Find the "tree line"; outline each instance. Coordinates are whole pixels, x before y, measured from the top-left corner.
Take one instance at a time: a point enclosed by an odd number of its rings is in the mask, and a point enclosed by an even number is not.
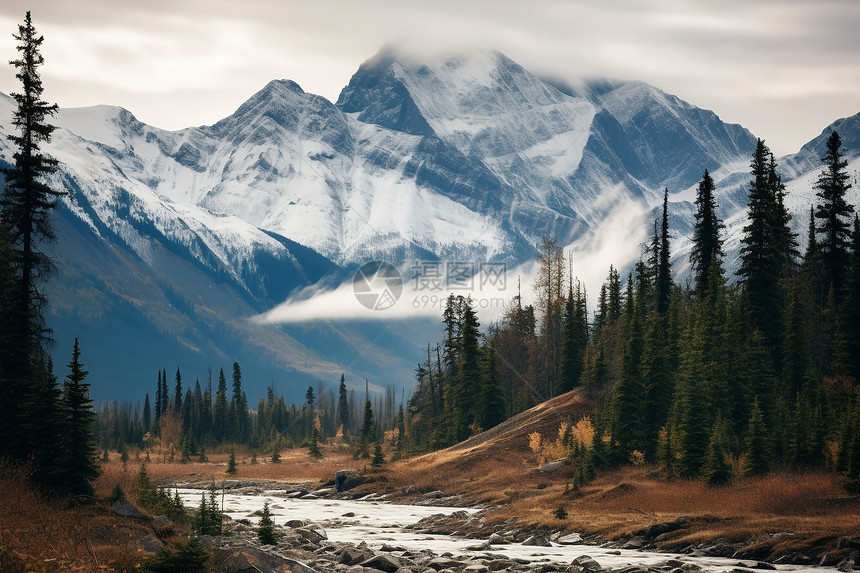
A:
[[[817,201],[810,211],[805,253],[801,253],[785,203],[785,191],[774,156],[760,139],[752,156],[748,196],[748,221],[741,234],[738,275],[731,282],[725,270],[724,223],[719,219],[713,179],[706,169],[697,188],[690,280],[682,286],[672,279],[667,190],[664,194],[662,218],[655,222],[642,254],[624,281],[612,265],[597,297],[593,319],[588,319],[585,291],[554,241],[545,240],[533,305],[524,306],[518,293],[503,318],[480,335],[469,298],[450,296],[443,317],[443,343],[429,348],[417,371],[417,384],[407,407],[404,442],[415,452],[449,445],[558,394],[578,387],[598,403],[593,442],[582,462],[604,468],[640,460],[661,464],[671,474],[723,483],[733,476],[760,473],[776,467],[822,467],[845,474],[856,488],[860,471],[860,403],[857,390],[860,373],[860,222],[844,196],[851,186],[839,133],[829,135],[821,172],[814,185]]]
[[[89,496],[94,492],[91,484],[100,471],[96,458],[94,427],[95,416],[78,343],[75,339],[65,380],[59,385],[49,352],[53,342],[44,314],[48,303],[44,291],[45,283],[55,270],[52,263],[41,247],[55,239],[49,213],[62,193],[49,186],[48,179],[57,169],[57,161],[41,151],[42,144],[49,143],[54,127],[48,121],[58,108],[42,99],[43,89],[39,71],[44,61],[39,49],[45,39],[35,31],[29,10],[15,35],[19,58],[10,62],[16,69],[16,77],[21,83],[21,92],[11,94],[17,105],[13,118],[14,132],[7,136],[14,146],[13,163],[2,169],[5,182],[0,200],[0,405],[0,457],[14,463],[31,464],[33,480],[55,494]]]

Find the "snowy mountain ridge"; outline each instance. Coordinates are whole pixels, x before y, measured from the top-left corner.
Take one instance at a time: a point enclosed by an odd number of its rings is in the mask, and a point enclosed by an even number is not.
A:
[[[358,377],[386,372],[388,382],[410,385],[413,356],[398,349],[413,346],[414,328],[407,323],[383,327],[322,322],[304,327],[268,328],[247,320],[279,303],[295,290],[342,282],[359,264],[375,259],[401,264],[414,260],[500,261],[515,265],[533,259],[544,236],[588,250],[607,220],[634,209],[646,228],[666,186],[671,191],[676,268],[682,272],[691,229],[694,188],[706,167],[715,177],[730,250],[743,224],[749,160],[756,139],[749,131],[644,83],[600,80],[576,83],[542,79],[496,51],[421,62],[386,48],[361,66],[335,103],[304,91],[291,80],[273,80],[227,117],[213,125],[168,132],[139,122],[128,110],[109,106],[60,110],[50,152],[62,163],[52,183],[70,192],[58,210],[60,241],[52,248],[62,274],[52,287],[57,338],[86,330],[92,340],[111,344],[111,328],[154,355],[189,364],[196,370],[235,359],[260,366],[250,372],[260,385],[283,373],[296,384],[323,380],[334,384],[342,369]],[[802,228],[823,146],[824,133],[794,155],[779,159],[796,225]],[[126,352],[99,365],[109,378],[120,379],[129,364],[142,370],[159,367]],[[836,122],[852,161],[860,157],[860,115]],[[10,132],[13,100],[0,96],[0,130]],[[12,160],[6,138],[0,139],[0,162]],[[608,249],[605,265],[624,266]],[[599,239],[611,247],[612,236]]]

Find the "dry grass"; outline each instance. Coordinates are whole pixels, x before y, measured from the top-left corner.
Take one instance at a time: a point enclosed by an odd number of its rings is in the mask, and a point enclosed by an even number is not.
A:
[[[22,571],[49,572],[129,571],[139,566],[143,558],[137,550],[137,540],[152,533],[151,528],[140,522],[132,520],[119,521],[110,514],[105,504],[71,507],[46,499],[26,483],[26,472],[23,468],[0,465],[0,488],[4,499],[0,513],[0,571],[11,573]]]
[[[281,451],[281,463],[273,464],[266,458],[258,455],[258,463],[252,464],[251,454],[243,449],[236,450],[237,473],[230,475],[226,473],[229,455],[226,451],[222,452],[207,453],[208,463],[195,462],[183,464],[176,462],[161,463],[154,456],[146,465],[148,474],[156,482],[166,486],[178,481],[218,481],[230,479],[247,480],[263,480],[290,483],[324,482],[333,479],[336,472],[342,469],[361,469],[366,464],[366,460],[353,460],[352,454],[339,448],[323,449],[325,457],[318,461],[308,455],[307,450],[298,448]],[[108,462],[104,466],[105,471],[96,484],[97,492],[108,496],[118,482],[130,499],[136,499],[136,480],[143,458],[132,457],[124,466],[116,454],[111,454]]]
[[[759,478],[742,480],[728,487],[712,488],[699,481],[667,480],[655,475],[656,467],[630,467],[602,474],[576,494],[569,490],[572,466],[565,466],[551,474],[541,474],[534,469],[543,459],[530,449],[530,433],[539,432],[544,439],[555,439],[560,423],[589,413],[590,404],[574,392],[558,397],[469,440],[447,449],[390,465],[375,482],[362,487],[367,491],[403,492],[410,485],[418,493],[402,496],[410,501],[431,490],[462,494],[472,502],[496,506],[489,519],[500,521],[513,517],[522,525],[578,532],[613,539],[631,536],[653,524],[689,516],[689,525],[660,544],[666,550],[703,542],[747,542],[759,540],[774,554],[796,551],[811,553],[831,552],[839,537],[860,537],[860,501],[835,503],[833,499],[846,496],[839,477],[822,473],[777,473]],[[567,520],[559,520],[554,513],[562,505],[568,513]],[[789,531],[796,535],[774,538],[769,534]]]

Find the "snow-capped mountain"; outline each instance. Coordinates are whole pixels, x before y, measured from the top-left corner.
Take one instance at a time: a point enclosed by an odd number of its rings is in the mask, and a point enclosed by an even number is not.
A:
[[[129,111],[109,106],[60,110],[49,152],[62,163],[52,183],[70,192],[57,211],[58,243],[52,247],[61,275],[50,285],[55,336],[60,344],[75,334],[109,351],[95,353],[91,371],[103,373],[101,384],[112,395],[136,396],[151,386],[157,368],[179,365],[193,375],[239,360],[256,396],[275,378],[304,392],[308,383],[336,383],[342,369],[354,378],[373,375],[378,384],[410,385],[414,350],[436,334],[412,323],[334,324],[326,321],[284,329],[247,321],[301,288],[340,282],[358,265],[376,259],[401,264],[413,259],[523,262],[533,258],[543,237],[586,246],[605,220],[621,210],[637,209],[647,226],[666,186],[671,191],[677,268],[682,270],[692,217],[693,190],[706,167],[714,176],[731,240],[742,226],[748,167],[756,138],[747,130],[642,82],[596,81],[574,83],[543,79],[496,52],[422,61],[385,49],[361,66],[334,104],[286,80],[272,81],[229,116],[215,124],[172,132],[142,124]],[[790,206],[798,213],[808,208],[825,133],[795,155],[779,160],[790,191]],[[857,115],[837,125],[853,160],[860,154],[860,120]],[[13,101],[0,97],[0,130],[10,132]],[[0,161],[10,162],[11,148],[0,139]],[[63,364],[67,349],[59,346],[56,359]],[[604,261],[622,266],[630,261]]]

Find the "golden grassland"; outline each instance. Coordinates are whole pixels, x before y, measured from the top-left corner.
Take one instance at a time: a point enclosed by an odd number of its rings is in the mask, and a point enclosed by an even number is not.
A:
[[[140,540],[157,536],[168,542],[180,531],[158,530],[147,520],[122,518],[111,514],[108,500],[118,484],[130,501],[138,502],[138,475],[144,454],[132,450],[132,458],[123,464],[118,453],[111,453],[95,485],[97,500],[82,504],[50,499],[28,485],[26,468],[0,465],[0,490],[3,500],[0,504],[0,573],[35,572],[69,572],[74,573],[137,570],[145,560]],[[209,463],[159,463],[155,460],[146,464],[147,472],[156,483],[168,487],[175,483],[193,481],[218,483],[228,479],[261,480],[295,483],[319,483],[331,479],[337,470],[347,468],[361,469],[364,464],[353,460],[351,453],[339,447],[328,450],[324,459],[316,461],[303,449],[282,451],[281,464],[272,464],[264,460],[252,465],[250,454],[237,449],[237,473],[232,476],[226,473],[229,454],[224,451],[209,453]]]
[[[846,496],[840,477],[820,472],[777,472],[758,478],[737,480],[730,486],[710,487],[700,481],[663,478],[657,468],[640,465],[603,473],[577,491],[571,488],[573,467],[565,465],[550,474],[536,471],[550,449],[536,452],[535,433],[540,433],[545,444],[555,438],[562,423],[578,420],[593,409],[592,403],[577,394],[569,392],[448,449],[387,464],[382,468],[368,468],[369,459],[353,459],[352,451],[342,444],[323,446],[324,459],[314,460],[303,447],[281,451],[281,463],[275,464],[262,456],[253,464],[249,450],[236,448],[237,473],[227,475],[228,449],[207,450],[208,463],[165,463],[153,454],[146,470],[157,484],[168,487],[186,482],[217,483],[227,480],[262,480],[318,486],[332,479],[339,469],[362,470],[368,479],[355,493],[389,493],[393,500],[414,501],[427,492],[439,490],[449,495],[461,494],[466,502],[490,507],[488,520],[500,522],[515,517],[518,525],[577,533],[615,540],[629,537],[649,526],[686,516],[688,526],[661,539],[657,546],[669,551],[707,542],[758,544],[764,554],[772,557],[793,552],[821,555],[834,552],[841,537],[860,538],[860,500]],[[77,506],[48,500],[27,487],[24,470],[0,466],[0,488],[4,500],[0,507],[0,571],[14,573],[21,571],[128,571],[139,567],[143,560],[140,540],[147,536],[169,537],[172,532],[158,531],[147,521],[113,517],[106,501]],[[131,501],[137,500],[137,477],[145,452],[130,450],[130,459],[123,464],[118,453],[111,453],[95,485],[98,499],[106,500],[118,484]],[[556,517],[560,506],[568,513],[564,520]],[[794,535],[772,535],[786,531]]]

